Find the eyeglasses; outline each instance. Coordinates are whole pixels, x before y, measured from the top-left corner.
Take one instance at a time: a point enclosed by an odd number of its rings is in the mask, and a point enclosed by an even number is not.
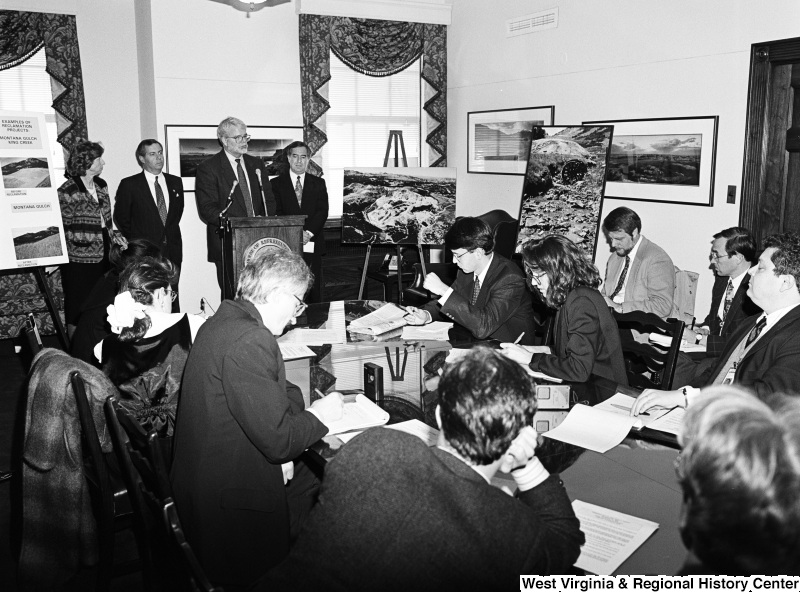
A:
[[[452,252],[453,256],[456,261],[460,261],[462,257],[463,257],[469,253],[471,253],[475,251],[473,250],[466,250],[466,251],[460,254],[456,254],[455,252]]]
[[[293,294],[291,294],[297,302],[295,310],[295,315],[299,315],[303,313],[307,308],[308,304]]]
[[[716,253],[712,252],[709,255],[709,260],[718,260],[722,258],[730,257],[733,256],[728,254],[722,255],[720,255]]]
[[[169,287],[165,289],[165,294],[169,295],[171,299],[172,302],[174,302],[178,296],[178,292],[173,290]]]
[[[243,135],[232,136],[228,136],[229,139],[233,139],[237,142],[248,142],[251,138],[251,136],[247,134],[241,134]]]

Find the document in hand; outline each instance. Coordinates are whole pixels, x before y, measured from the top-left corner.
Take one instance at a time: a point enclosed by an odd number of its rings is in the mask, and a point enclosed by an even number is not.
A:
[[[333,435],[354,430],[362,430],[371,427],[383,425],[387,423],[390,417],[388,413],[379,407],[369,399],[361,394],[357,394],[355,398],[354,402],[344,404],[342,417],[338,420],[326,424],[329,430],[328,435]]]
[[[378,309],[358,319],[352,321],[346,330],[355,333],[377,335],[405,326],[407,324],[404,318],[407,312],[396,305],[391,303],[387,303]]]
[[[639,518],[575,499],[572,505],[586,538],[575,566],[592,574],[601,575],[610,575],[659,528],[659,524],[651,521]]]
[[[630,417],[630,412],[635,398],[617,392],[614,396],[594,406],[594,409],[599,409],[627,417]],[[636,416],[632,429],[639,430],[645,427],[652,427],[651,423],[669,412],[669,409],[663,408],[651,408],[647,413]]]

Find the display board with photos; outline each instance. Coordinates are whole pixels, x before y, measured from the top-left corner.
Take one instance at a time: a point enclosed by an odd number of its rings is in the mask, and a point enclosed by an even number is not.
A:
[[[44,114],[40,113],[9,111],[0,111],[0,185],[4,198],[0,207],[0,269],[11,269],[62,264],[68,261],[64,231],[56,184],[51,153]]]

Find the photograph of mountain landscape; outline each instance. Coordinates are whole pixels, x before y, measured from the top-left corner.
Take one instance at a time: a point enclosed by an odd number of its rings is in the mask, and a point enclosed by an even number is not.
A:
[[[708,206],[713,204],[713,184],[715,165],[718,116],[699,117],[602,121],[586,121],[586,125],[614,125],[613,138],[606,179],[606,197],[643,201],[656,201]]]
[[[518,241],[518,248],[528,240],[554,233],[566,236],[592,256],[595,252],[598,233],[600,208],[604,192],[607,161],[613,129],[609,126],[541,126],[533,130],[534,139],[531,143],[523,188]]]
[[[16,257],[17,261],[59,256],[63,255],[61,244],[61,240],[59,228],[55,226],[48,227],[33,227],[17,229],[12,229],[12,233]]]
[[[532,129],[536,126],[549,125],[553,123],[554,106],[472,112],[468,113],[468,173],[513,174],[524,175],[532,134]]]
[[[342,229],[342,242],[353,244],[404,244],[443,245],[444,235],[455,219],[456,188],[456,170],[452,168],[429,167],[425,168],[371,168],[345,169],[344,174]]]
[[[46,188],[51,187],[51,182],[49,172],[47,159],[39,157],[4,157],[0,159],[0,170],[2,173],[3,182],[5,189],[26,188]]]
[[[613,140],[608,165],[607,180],[628,183],[642,183],[699,186],[699,173],[701,161],[702,136],[697,134],[679,134],[673,135],[639,136],[615,136]]]

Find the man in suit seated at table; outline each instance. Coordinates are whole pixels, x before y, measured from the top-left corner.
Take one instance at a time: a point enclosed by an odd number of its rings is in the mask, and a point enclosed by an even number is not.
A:
[[[620,207],[609,213],[603,221],[602,229],[613,251],[606,268],[604,283],[601,290],[610,308],[619,313],[641,311],[653,313],[662,318],[667,318],[672,314],[675,285],[675,270],[672,260],[662,248],[650,241],[641,234],[641,220],[636,212],[626,207]]]
[[[672,391],[645,389],[632,406],[631,414],[636,415],[656,406],[668,408],[689,406],[702,394],[698,387],[733,383],[753,390],[758,397],[763,398],[776,392],[800,395],[800,236],[794,232],[769,236],[764,243],[765,248],[758,260],[758,265],[749,269],[750,283],[747,294],[764,313],[752,317],[731,335],[716,364],[693,381],[691,385]]]
[[[494,252],[494,237],[491,229],[482,219],[471,217],[462,217],[457,219],[445,236],[445,246],[451,250],[459,270],[452,286],[448,286],[434,273],[427,273],[423,286],[439,298],[426,304],[422,309],[408,307],[409,313],[405,318],[409,324],[420,325],[439,320],[454,321],[468,330],[475,339],[481,340],[490,338],[505,342],[515,342],[522,334],[521,345],[533,345],[535,324],[531,293],[527,290],[525,275],[516,264]]]
[[[800,575],[800,506],[797,502],[797,493],[800,489],[800,398],[774,394],[763,402],[742,389],[722,386],[707,389],[700,400],[687,413],[680,438],[682,449],[676,467],[684,498],[680,529],[683,542],[702,565],[690,559],[680,575],[711,573],[730,576],[765,575]]]
[[[310,155],[308,145],[298,140],[288,145],[285,149],[290,169],[269,181],[276,199],[277,215],[306,215],[303,230],[303,257],[314,275],[314,284],[307,298],[308,303],[316,303],[322,301],[321,283],[322,279],[322,266],[321,259],[325,252],[324,226],[328,216],[328,194],[325,180],[307,172]]]
[[[531,425],[537,402],[530,381],[521,365],[488,348],[477,346],[462,359],[445,368],[439,388],[440,402],[435,415],[440,428],[438,446],[430,447],[417,436],[385,428],[372,428],[345,445],[326,468],[319,500],[288,559],[271,573],[262,590],[412,590],[416,591],[514,589],[520,574],[564,574],[571,568],[585,539],[559,476],[549,474],[535,455],[537,436]],[[490,484],[497,470],[511,474],[520,489],[516,497]]]

